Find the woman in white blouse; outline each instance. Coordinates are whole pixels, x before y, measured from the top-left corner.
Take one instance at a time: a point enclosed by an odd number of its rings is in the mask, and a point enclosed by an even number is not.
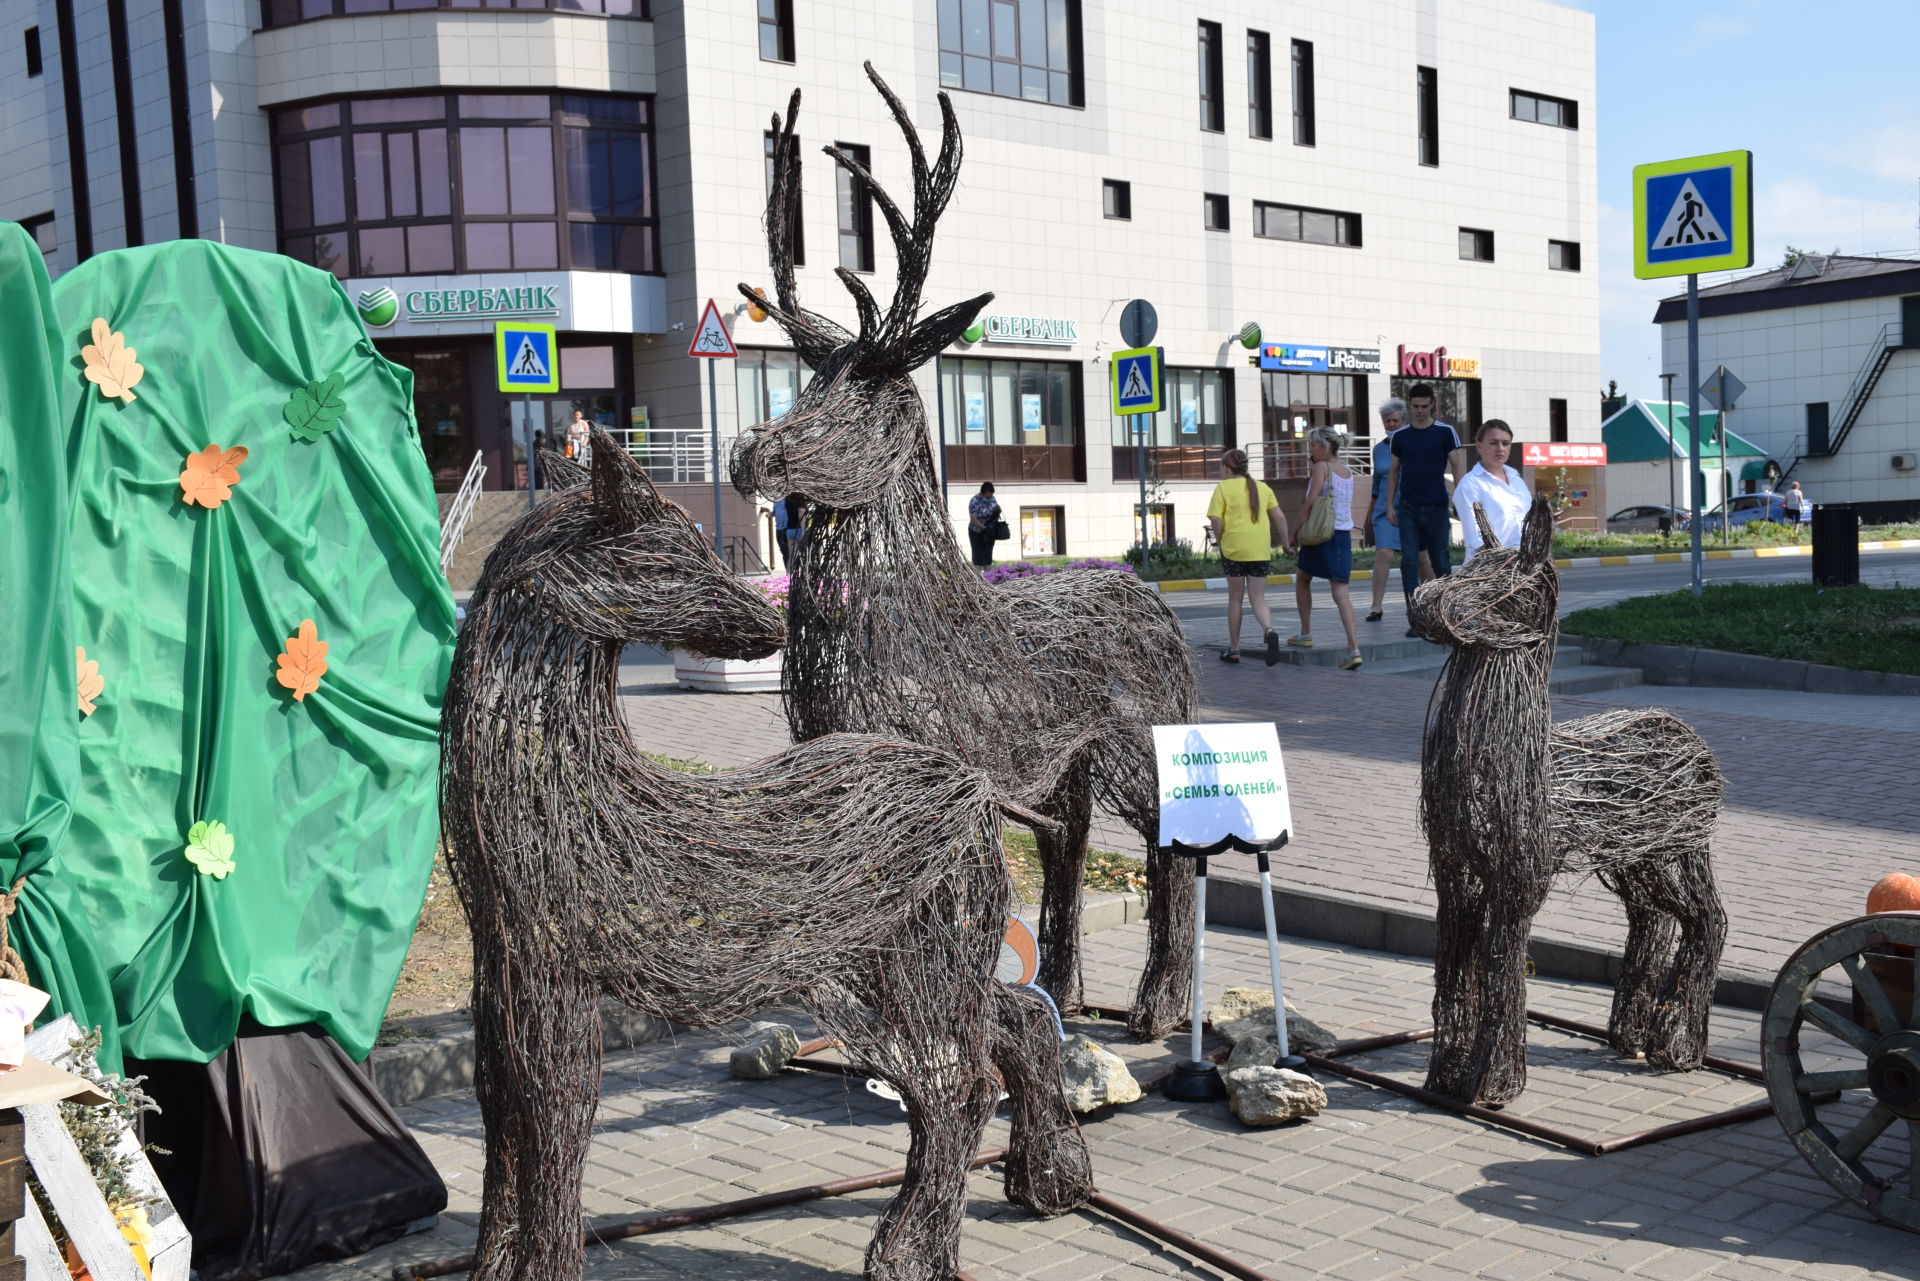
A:
[[[1501,547],[1518,545],[1523,524],[1533,497],[1520,470],[1507,464],[1514,436],[1504,420],[1488,419],[1473,437],[1480,461],[1455,485],[1453,503],[1463,530],[1467,560],[1471,560],[1483,544],[1473,505],[1479,503]]]

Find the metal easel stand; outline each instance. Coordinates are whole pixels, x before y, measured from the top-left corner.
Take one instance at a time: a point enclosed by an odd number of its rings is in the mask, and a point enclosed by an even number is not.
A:
[[[1177,1062],[1164,1087],[1167,1098],[1194,1103],[1226,1098],[1226,1090],[1218,1068],[1203,1053],[1207,858],[1229,850],[1257,855],[1271,978],[1274,995],[1275,1038],[1279,1056],[1277,1066],[1303,1072],[1309,1067],[1306,1059],[1291,1053],[1287,1036],[1284,993],[1278,947],[1277,926],[1272,897],[1270,853],[1287,845],[1290,835],[1284,832],[1269,842],[1251,842],[1232,834],[1208,845],[1196,846],[1177,841],[1164,848],[1176,855],[1193,859],[1196,879],[1194,953],[1189,1057]]]

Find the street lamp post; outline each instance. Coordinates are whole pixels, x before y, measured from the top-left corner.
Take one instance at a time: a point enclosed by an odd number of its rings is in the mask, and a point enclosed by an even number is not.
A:
[[[1665,401],[1669,439],[1668,457],[1669,465],[1669,493],[1670,497],[1668,515],[1669,529],[1671,526],[1673,513],[1677,506],[1676,469],[1672,433],[1674,414],[1671,392],[1671,385],[1677,375],[1673,373],[1664,373],[1659,376],[1665,384]]]

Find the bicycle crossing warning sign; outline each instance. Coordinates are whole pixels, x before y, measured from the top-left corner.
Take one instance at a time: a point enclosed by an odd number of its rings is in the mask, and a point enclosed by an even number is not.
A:
[[[1751,152],[1737,151],[1637,166],[1634,175],[1635,276],[1644,279],[1745,268],[1752,265]]]
[[[738,353],[713,300],[709,298],[688,350],[689,357],[714,358],[736,358]]]
[[[498,388],[501,392],[552,393],[559,391],[556,332],[554,325],[504,321],[495,323],[496,368]]]

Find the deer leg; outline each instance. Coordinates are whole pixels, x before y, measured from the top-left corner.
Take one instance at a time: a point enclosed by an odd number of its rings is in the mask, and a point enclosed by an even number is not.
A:
[[[1676,920],[1660,905],[1657,887],[1642,866],[1632,865],[1600,873],[1600,881],[1621,900],[1628,922],[1628,932],[1609,1022],[1609,1041],[1618,1054],[1631,1057],[1646,1053],[1653,1034],[1658,995],[1670,967],[1677,934]]]
[[[1085,771],[1077,767],[1045,813],[1061,824],[1057,834],[1037,829],[1035,836],[1044,878],[1039,929],[1040,965],[1036,982],[1051,995],[1064,1015],[1080,1011],[1083,1001],[1081,928],[1083,884],[1091,818],[1091,795]]]
[[[567,959],[537,954],[508,968],[509,987],[501,1006],[511,1038],[512,1080],[507,1084],[520,1093],[523,1123],[517,1169],[518,1233],[509,1247],[516,1264],[510,1281],[567,1281],[583,1272],[581,1181],[600,1089],[601,1044],[598,1017],[598,988]]]
[[[1532,920],[1544,895],[1544,883],[1535,891],[1520,885],[1497,887],[1488,897],[1485,931],[1477,959],[1485,986],[1485,999],[1481,1009],[1473,1058],[1483,1067],[1476,1101],[1499,1106],[1522,1094],[1526,1083],[1526,967]]]
[[[910,1136],[905,1179],[882,1213],[866,1254],[866,1281],[952,1281],[959,1268],[959,1244],[966,1208],[970,1165],[998,1100],[999,1086],[988,1052],[991,978],[956,975],[966,986],[945,980],[928,965],[915,986],[928,995],[939,1017],[872,1021],[842,1039],[852,1052],[898,1091],[906,1110]]]
[[[1435,980],[1432,1014],[1435,1029],[1425,1087],[1461,1102],[1472,1102],[1477,1096],[1482,1071],[1474,1060],[1485,994],[1481,988],[1485,976],[1476,962],[1482,951],[1480,941],[1487,927],[1486,884],[1456,854],[1435,848],[1429,858],[1437,896]]]
[[[1666,870],[1663,880],[1672,896],[1667,908],[1678,919],[1679,943],[1667,981],[1663,984],[1647,1049],[1648,1061],[1659,1067],[1671,1069],[1698,1068],[1708,1048],[1708,1028],[1719,962],[1725,945],[1727,920],[1713,877],[1705,843]]]
[[[1084,1138],[1062,1091],[1057,1029],[1051,1013],[1037,997],[997,983],[992,988],[992,1057],[1011,1099],[1011,1124],[1005,1182],[1006,1199],[1041,1215],[1057,1215],[1079,1207],[1094,1191],[1090,1159]]]
[[[517,1172],[526,1156],[526,1129],[521,1110],[522,1094],[515,1086],[503,993],[510,987],[497,941],[475,936],[476,965],[472,1002],[475,1051],[475,1088],[485,1128],[485,1161],[481,1220],[474,1272],[475,1281],[505,1281],[513,1275],[512,1245],[518,1233]]]
[[[1144,1041],[1163,1038],[1189,1016],[1194,931],[1205,923],[1196,922],[1193,868],[1190,861],[1160,848],[1155,830],[1146,835],[1148,950],[1138,990],[1129,1015],[1129,1034]]]

